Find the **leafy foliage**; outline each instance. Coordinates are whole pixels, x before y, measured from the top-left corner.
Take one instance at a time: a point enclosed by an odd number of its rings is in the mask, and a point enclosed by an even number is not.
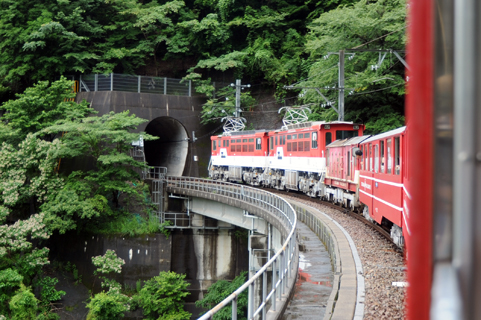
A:
[[[236,108],[235,107],[235,87],[227,86],[217,91],[217,96],[214,98],[212,95],[203,106],[202,114],[201,119],[201,123],[204,124],[212,122],[217,122],[223,118],[227,117],[231,117],[235,115]],[[249,108],[255,104],[255,100],[250,94],[250,92],[241,92],[241,108],[244,109]]]
[[[143,168],[145,164],[135,161],[128,153],[131,147],[131,142],[139,139],[139,133],[131,133],[130,131],[146,120],[138,118],[127,111],[122,113],[111,113],[98,117],[89,117],[73,120],[62,120],[42,131],[42,133],[53,134],[65,132],[62,138],[62,147],[56,155],[60,158],[71,158],[80,157],[90,162],[93,168],[92,170],[80,170],[72,172],[67,179],[64,188],[50,197],[48,202],[42,206],[42,210],[49,213],[51,217],[58,217],[49,222],[63,232],[76,226],[77,217],[85,220],[114,214],[110,205],[110,201],[115,209],[119,207],[119,197],[122,193],[142,197],[134,187],[133,189],[131,182],[138,180],[138,174],[132,168]],[[150,140],[155,138],[147,134],[142,134],[143,140]]]
[[[125,263],[124,259],[118,258],[114,250],[107,250],[103,256],[97,256],[92,258],[92,263],[98,268],[93,274],[103,273],[107,274],[112,272],[119,273],[121,272],[121,268]]]
[[[69,81],[62,77],[60,80],[51,83],[48,81],[40,81],[32,87],[27,88],[23,94],[17,94],[17,99],[6,102],[0,108],[6,112],[3,116],[2,119],[12,131],[18,133],[18,142],[24,139],[28,133],[36,133],[54,124],[56,120],[65,119],[77,119],[82,118],[94,111],[88,107],[88,103],[84,101],[79,104],[73,101],[75,94],[72,89],[74,85],[74,81]],[[0,133],[0,139],[7,141],[11,140],[11,136],[3,137]],[[49,135],[41,137],[52,141],[55,136]]]
[[[88,320],[108,320],[121,319],[124,315],[125,312],[129,310],[124,300],[129,298],[125,296],[109,294],[108,292],[101,292],[96,294],[87,305],[87,307],[90,311],[87,317]]]
[[[307,37],[306,50],[310,55],[312,65],[309,71],[309,79],[299,82],[298,87],[316,87],[322,90],[324,95],[331,101],[336,101],[338,93],[337,87],[338,71],[338,57],[334,56],[322,60],[322,56],[332,52],[337,54],[339,50],[346,49],[345,70],[345,86],[346,90],[345,107],[345,120],[364,122],[368,133],[376,133],[388,130],[395,126],[403,123],[404,87],[404,66],[390,50],[404,50],[406,42],[405,30],[406,4],[405,0],[387,0],[371,1],[363,0],[350,6],[341,7],[323,14],[319,18],[315,19],[309,27],[311,31]],[[337,120],[337,114],[331,109],[325,109],[320,106],[325,101],[314,89],[301,91],[305,103],[317,103],[310,117],[313,120]],[[388,50],[383,62],[379,65],[380,59],[385,53],[372,52],[381,49]],[[377,70],[372,70],[372,65],[378,65]],[[366,51],[349,51],[350,48]],[[347,59],[351,55],[352,60]]]
[[[160,272],[160,275],[146,281],[139,294],[139,303],[143,310],[145,318],[150,320],[163,319],[179,320],[186,319],[190,319],[191,314],[183,309],[183,299],[190,294],[186,289],[190,285],[184,281],[185,275],[180,275],[173,272]]]
[[[109,288],[107,292],[103,291],[92,297],[87,305],[89,312],[87,319],[94,320],[100,320],[121,319],[126,311],[130,310],[130,304],[131,298],[121,293],[121,285],[117,282],[103,275],[99,278],[103,279],[102,287]],[[121,273],[121,268],[125,263],[124,259],[118,258],[114,250],[107,250],[103,256],[97,256],[92,258],[92,262],[98,268],[94,272],[95,275],[102,274],[117,273]]]
[[[11,311],[11,320],[35,320],[37,312],[38,306],[38,301],[35,296],[25,285],[21,284],[19,289],[14,296],[10,300],[9,304]]]
[[[46,277],[42,277],[38,282],[37,285],[41,287],[40,298],[41,296],[41,302],[43,305],[47,305],[51,303],[60,300],[66,293],[67,292],[61,290],[57,291],[54,286],[58,283],[58,279],[49,277],[50,276],[44,276]]]
[[[230,295],[241,286],[245,283],[247,274],[247,272],[243,272],[232,281],[220,280],[209,287],[203,299],[196,302],[196,306],[211,309]],[[247,308],[248,304],[247,289],[238,296],[237,305],[237,310],[238,319],[246,319]],[[213,320],[227,320],[232,318],[232,306],[226,306],[214,315]]]

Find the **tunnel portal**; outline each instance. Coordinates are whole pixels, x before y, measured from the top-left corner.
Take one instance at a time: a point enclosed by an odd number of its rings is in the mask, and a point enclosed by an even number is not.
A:
[[[149,123],[145,129],[145,132],[151,135],[159,137],[159,139],[151,141],[145,141],[144,143],[146,163],[150,166],[156,166],[167,167],[167,176],[182,176],[185,167],[188,154],[188,135],[184,126],[177,120],[173,118],[164,116],[156,118]]]

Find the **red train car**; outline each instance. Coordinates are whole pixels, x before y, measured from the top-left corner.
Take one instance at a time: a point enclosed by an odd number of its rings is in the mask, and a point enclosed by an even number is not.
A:
[[[326,186],[326,198],[331,201],[336,203],[340,203],[345,207],[354,210],[360,208],[358,192],[359,186],[359,174],[362,163],[362,152],[359,147],[361,142],[371,136],[361,136],[348,139],[337,140],[326,147],[327,163],[327,170],[324,182]]]

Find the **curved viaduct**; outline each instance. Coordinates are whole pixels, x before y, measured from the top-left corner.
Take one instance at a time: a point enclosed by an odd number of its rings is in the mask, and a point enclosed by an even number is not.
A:
[[[168,175],[177,176],[190,176],[194,177],[207,176],[207,168],[210,157],[210,135],[217,125],[200,125],[200,114],[204,100],[200,97],[195,97],[142,93],[115,91],[92,91],[90,92],[78,92],[76,98],[77,102],[84,100],[88,101],[93,109],[99,112],[98,115],[106,114],[112,111],[121,112],[128,110],[133,114],[148,121],[138,127],[138,131],[147,133],[159,137],[158,140],[144,142],[144,146],[146,161],[150,166],[168,167]],[[193,141],[193,131],[200,139]]]

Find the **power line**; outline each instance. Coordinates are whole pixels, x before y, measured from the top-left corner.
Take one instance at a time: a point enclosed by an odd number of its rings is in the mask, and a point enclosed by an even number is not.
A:
[[[353,96],[367,94],[380,91],[386,90],[391,88],[396,87],[403,85],[405,84],[398,84],[396,85],[395,85],[379,89],[366,92],[356,93],[355,93],[348,96]]]
[[[365,43],[358,46],[354,47],[348,50],[352,50],[357,49],[366,45],[370,43],[385,37],[392,34],[400,31],[408,27],[407,26],[407,25],[397,30],[391,32],[379,37],[369,41]]]

